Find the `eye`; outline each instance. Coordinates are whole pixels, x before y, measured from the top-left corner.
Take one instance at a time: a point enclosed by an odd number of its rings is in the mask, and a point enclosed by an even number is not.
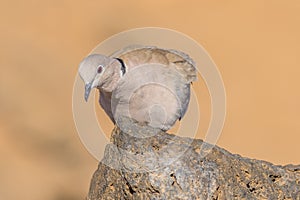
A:
[[[99,65],[97,71],[97,73],[101,73],[103,70],[103,66],[101,65]]]

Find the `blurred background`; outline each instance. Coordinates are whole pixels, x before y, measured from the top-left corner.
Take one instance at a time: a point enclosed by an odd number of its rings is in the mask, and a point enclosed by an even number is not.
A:
[[[222,1],[191,0],[187,1],[174,0],[152,1],[129,0],[120,1],[88,0],[84,1],[56,0],[2,1],[0,9],[0,40],[1,44],[0,53],[0,168],[0,200],[14,200],[18,199],[31,200],[75,200],[84,199],[88,191],[90,179],[97,166],[97,161],[88,153],[79,140],[72,117],[72,89],[79,62],[100,42],[112,35],[128,29],[149,26],[163,27],[177,30],[192,37],[207,50],[219,68],[225,84],[227,95],[227,116],[223,132],[217,144],[233,153],[253,158],[266,160],[278,164],[300,164],[300,76],[300,2],[295,0],[286,1],[272,0],[263,1],[259,0],[243,1],[234,0]],[[108,124],[107,128],[108,132],[112,126]]]

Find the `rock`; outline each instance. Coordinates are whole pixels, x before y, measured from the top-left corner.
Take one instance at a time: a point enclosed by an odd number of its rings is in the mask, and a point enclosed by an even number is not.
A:
[[[173,199],[185,199],[189,200],[204,199],[291,199],[300,200],[300,165],[277,166],[265,161],[246,158],[231,153],[217,146],[213,147],[210,153],[203,157],[200,150],[202,144],[210,145],[200,140],[180,137],[136,123],[128,119],[120,120],[119,126],[123,131],[117,127],[113,130],[111,138],[112,143],[106,147],[104,157],[94,175],[91,181],[90,189],[87,200],[113,199],[142,199],[156,200]]]

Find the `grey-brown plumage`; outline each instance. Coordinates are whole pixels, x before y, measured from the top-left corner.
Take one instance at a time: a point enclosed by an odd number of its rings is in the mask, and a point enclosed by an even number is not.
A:
[[[194,62],[189,56],[182,52],[175,50],[162,49],[157,47],[147,46],[132,46],[121,49],[110,56],[95,54],[89,56],[82,61],[79,68],[79,73],[86,86],[85,99],[87,100],[89,93],[92,88],[98,88],[100,92],[100,105],[115,124],[119,115],[123,115],[128,116],[140,122],[146,123],[151,126],[165,130],[170,129],[178,119],[180,120],[184,115],[188,107],[190,96],[190,82],[197,80],[197,73]]]

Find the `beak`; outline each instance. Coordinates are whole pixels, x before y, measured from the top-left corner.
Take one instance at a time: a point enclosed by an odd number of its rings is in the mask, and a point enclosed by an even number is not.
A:
[[[86,103],[87,101],[91,90],[92,82],[91,83],[87,83],[85,86],[85,92],[84,96]]]

